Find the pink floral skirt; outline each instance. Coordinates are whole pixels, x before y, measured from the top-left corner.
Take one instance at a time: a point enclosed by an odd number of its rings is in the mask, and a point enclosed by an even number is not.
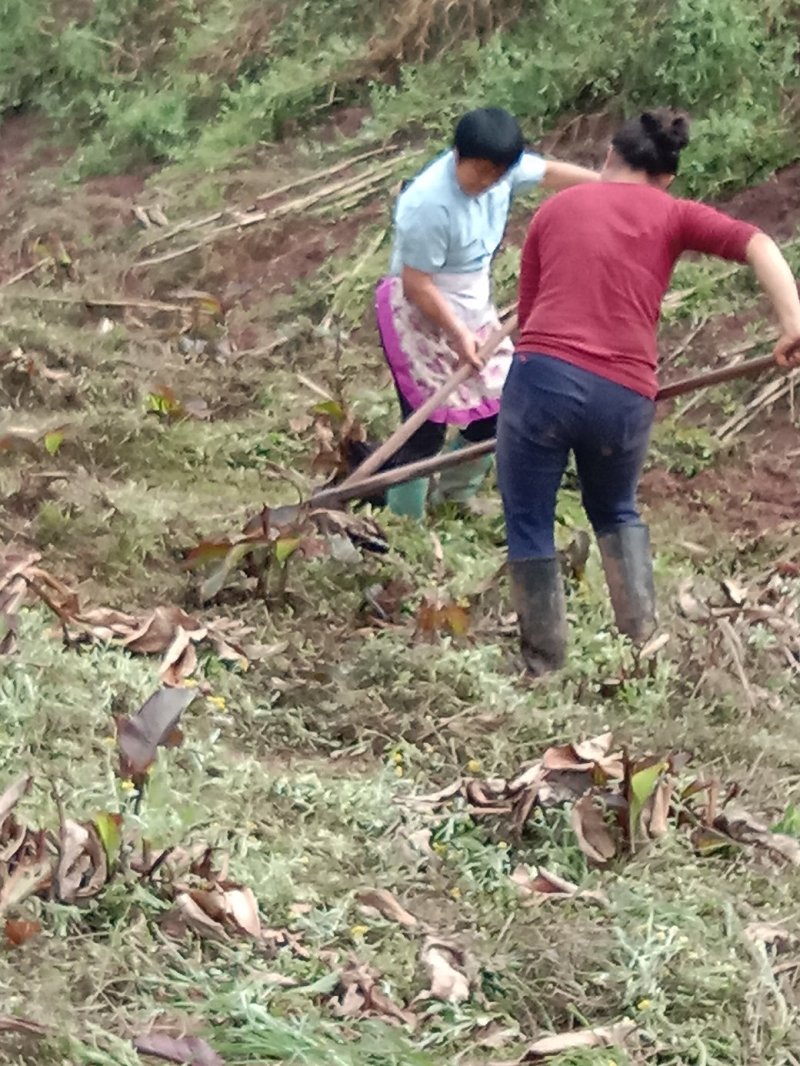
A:
[[[385,354],[398,388],[411,407],[418,408],[447,380],[457,367],[457,357],[438,329],[404,296],[400,277],[390,276],[382,279],[375,291],[375,306],[377,322]],[[462,425],[498,414],[502,389],[513,358],[513,345],[507,337],[482,369],[452,393],[446,402],[428,417],[432,422]],[[474,307],[468,316],[459,315],[482,342],[499,324],[499,318],[493,305],[489,301],[475,314]],[[445,293],[458,312],[459,302],[456,293]]]

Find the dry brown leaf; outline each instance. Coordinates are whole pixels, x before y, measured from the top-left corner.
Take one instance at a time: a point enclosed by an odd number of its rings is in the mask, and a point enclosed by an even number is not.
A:
[[[12,579],[25,573],[29,568],[37,563],[41,558],[40,553],[33,551],[23,551],[7,548],[0,555],[0,590],[4,588]]]
[[[545,771],[553,771],[567,770],[574,771],[586,771],[592,768],[593,763],[584,761],[578,758],[571,744],[566,744],[547,749],[543,757],[542,764]]]
[[[640,661],[651,659],[668,644],[670,640],[670,633],[662,633],[655,636],[642,647],[637,655]]]
[[[709,610],[707,606],[699,601],[692,593],[693,581],[689,579],[681,584],[678,594],[678,605],[684,617],[692,621],[698,621],[709,617]]]
[[[176,605],[158,606],[148,617],[146,617],[122,642],[123,646],[133,653],[144,654],[154,654],[166,652],[172,642],[178,629],[182,628],[188,632],[203,628],[202,624]]]
[[[120,756],[120,772],[123,778],[135,778],[147,773],[156,756],[157,748],[168,740],[177,726],[183,712],[197,695],[197,689],[165,687],[153,694],[132,717],[119,719],[117,723],[117,739]]]
[[[114,609],[101,607],[82,611],[79,616],[79,622],[99,640],[109,640],[113,638],[123,638],[129,636],[131,632],[138,628],[138,619],[134,616]]]
[[[337,993],[330,1001],[331,1010],[339,1017],[350,1018],[362,1016],[378,1015],[387,1020],[400,1022],[412,1028],[417,1024],[416,1014],[395,1004],[378,986],[380,975],[377,970],[352,958],[340,974],[340,983]]]
[[[574,1050],[604,1047],[623,1047],[630,1041],[637,1029],[636,1023],[627,1019],[610,1026],[579,1030],[557,1035],[543,1037],[534,1042],[527,1048],[519,1062],[523,1063],[539,1061],[555,1055]]]
[[[458,780],[443,788],[436,792],[413,797],[413,802],[415,805],[436,807],[453,799],[460,794],[464,785],[464,779],[460,778]]]
[[[417,919],[401,905],[390,891],[382,889],[363,889],[357,893],[356,898],[362,906],[376,911],[389,921],[393,921],[410,928],[417,925]]]
[[[0,592],[0,609],[7,615],[12,615],[17,611],[24,601],[28,591],[26,582],[22,575],[17,575],[1,587]]]
[[[416,620],[416,630],[418,634],[423,634],[430,637],[437,633],[447,632],[456,637],[462,637],[468,634],[470,626],[470,609],[468,605],[451,601],[446,602],[437,594],[424,596],[418,609]]]
[[[139,1053],[186,1066],[224,1066],[224,1060],[201,1038],[192,1036],[176,1037],[166,1033],[152,1032],[133,1039],[133,1046]]]
[[[609,755],[614,735],[610,732],[572,744],[572,747],[578,759],[589,763],[600,762]]]
[[[314,909],[312,903],[299,901],[289,906],[289,914],[294,917],[299,917],[310,913]]]
[[[421,959],[428,972],[431,986],[428,995],[433,998],[456,1004],[468,1000],[470,996],[470,982],[461,968],[465,962],[463,952],[443,942],[430,939],[422,946]]]
[[[673,790],[673,785],[668,779],[664,778],[657,785],[655,791],[648,804],[648,807],[642,815],[647,818],[647,831],[650,837],[657,839],[663,837],[668,831],[668,819]]]
[[[731,604],[737,607],[743,606],[747,600],[749,595],[749,590],[732,579],[725,579],[720,582],[723,591]]]
[[[214,885],[207,889],[188,889],[188,893],[192,899],[212,921],[224,925],[227,912],[224,893],[218,886]]]
[[[607,863],[616,853],[616,844],[605,821],[603,811],[595,802],[595,798],[591,793],[587,793],[574,804],[571,813],[571,823],[581,849],[588,858],[601,865]]]
[[[224,888],[225,914],[240,930],[257,939],[261,939],[262,931],[257,902],[251,888],[243,886],[233,886]]]
[[[166,651],[159,670],[159,678],[164,685],[174,687],[180,685],[193,674],[197,666],[198,660],[196,651],[193,641],[198,638],[179,625],[171,642]],[[205,635],[205,630],[195,631]]]
[[[745,938],[753,944],[773,948],[778,952],[784,951],[797,942],[798,936],[782,925],[758,922],[747,924],[743,930]]]
[[[20,552],[8,550],[0,554],[0,655],[12,655],[16,648],[17,611],[27,597],[29,590],[26,578],[34,564],[38,561],[39,555],[34,552]]]
[[[511,879],[518,887],[530,906],[544,902],[549,899],[583,899],[595,902],[608,907],[610,902],[605,894],[597,890],[583,890],[577,885],[541,867],[532,870],[520,864],[511,875]]]
[[[543,765],[541,761],[537,761],[531,765],[525,768],[518,776],[511,780],[508,786],[508,790],[511,794],[538,784],[543,775],[544,769]]]
[[[14,612],[19,604],[17,602],[12,611],[0,610],[0,656],[10,656],[16,653],[17,646],[17,617]],[[24,583],[21,591],[23,599],[26,591]]]
[[[55,879],[56,896],[61,902],[70,903],[91,898],[100,892],[109,877],[105,849],[93,823],[78,823],[68,819],[63,824],[60,836],[60,857]]]
[[[15,948],[24,945],[29,940],[41,933],[42,928],[40,923],[37,921],[7,919],[5,923],[4,932],[7,943]]]
[[[547,771],[592,772],[599,768],[609,778],[621,778],[623,774],[622,758],[620,753],[612,753],[610,749],[613,738],[611,732],[579,742],[553,747],[545,752],[542,761],[542,766]]]
[[[28,791],[32,782],[32,777],[29,775],[24,775],[5,790],[0,797],[0,829],[2,829],[5,820]]]
[[[12,815],[8,817],[0,827],[0,863],[10,863],[25,842],[28,832],[25,826]]]
[[[301,944],[301,934],[295,933],[287,929],[265,929],[262,933],[262,942],[276,948],[281,948],[288,947],[297,957],[308,960],[311,956],[311,952]]]
[[[89,840],[89,830],[80,823],[67,819],[61,827],[59,844],[60,856],[55,879],[57,897],[63,902],[70,903],[75,901],[78,891],[91,868],[91,858],[88,852]]]
[[[500,1023],[492,1023],[485,1028],[475,1034],[476,1046],[490,1050],[494,1050],[519,1039],[519,1029],[501,1025]]]
[[[17,905],[49,883],[52,877],[54,863],[52,857],[42,854],[41,857],[28,857],[17,863],[12,874],[0,886],[0,915]]]
[[[7,451],[29,455],[35,458],[39,457],[41,453],[40,445],[41,433],[23,429],[11,429],[0,435],[0,452]]]
[[[532,872],[527,866],[518,865],[511,875],[512,882],[517,885],[523,895],[544,897],[553,895],[568,898],[576,895],[579,891],[579,887],[572,882],[553,874],[541,867],[536,868]]]
[[[222,925],[208,916],[201,906],[196,902],[188,892],[182,892],[177,895],[174,908],[164,917],[165,929],[169,935],[180,936],[188,930],[203,938],[227,943],[229,939]]]
[[[786,834],[774,833],[763,823],[742,809],[728,807],[717,815],[713,822],[713,828],[725,834],[736,842],[761,847],[796,866],[800,865],[800,841]]]

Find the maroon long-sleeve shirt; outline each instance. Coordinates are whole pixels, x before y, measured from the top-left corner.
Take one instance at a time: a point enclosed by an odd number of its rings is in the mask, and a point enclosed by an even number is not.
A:
[[[538,352],[560,358],[653,399],[657,391],[657,359],[656,332],[661,306],[676,261],[684,251],[693,250],[736,261],[745,262],[747,245],[758,229],[697,202],[678,199],[653,186],[602,181],[573,187],[550,198],[535,214],[523,247],[519,289],[519,352]]]

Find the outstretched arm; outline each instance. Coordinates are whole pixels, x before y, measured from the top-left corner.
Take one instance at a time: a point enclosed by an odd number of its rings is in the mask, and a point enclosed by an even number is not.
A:
[[[780,325],[781,335],[774,349],[774,360],[782,367],[800,367],[800,299],[792,271],[775,242],[760,230],[701,203],[685,200],[676,202],[676,217],[680,220],[679,239],[684,250],[692,250],[739,262],[747,262],[751,266],[763,291],[769,297]]]
[[[600,177],[599,173],[583,167],[554,160],[550,160],[531,152],[526,152],[509,173],[514,196],[526,193],[539,186],[551,190],[559,190],[577,184],[598,181]]]
[[[541,187],[552,190],[559,190],[587,182],[595,182],[600,180],[600,173],[587,168],[569,163],[553,160],[547,160],[545,172],[541,182]]]
[[[775,242],[765,234],[760,232],[753,235],[747,245],[746,257],[755,274],[762,289],[770,300],[779,322],[781,334],[774,348],[774,358],[779,365],[788,368],[800,366],[800,299],[796,282],[789,265]]]

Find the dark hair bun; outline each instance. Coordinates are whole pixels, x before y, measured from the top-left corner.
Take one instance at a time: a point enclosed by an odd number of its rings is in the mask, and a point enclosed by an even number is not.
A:
[[[644,132],[653,139],[654,143],[661,149],[665,151],[679,152],[689,144],[689,122],[685,115],[675,113],[666,109],[643,112],[640,117],[641,126]]]
[[[677,173],[680,152],[689,142],[689,122],[686,116],[666,108],[644,111],[638,118],[629,119],[617,132],[612,140],[613,147],[630,167],[643,170],[652,175]]]

